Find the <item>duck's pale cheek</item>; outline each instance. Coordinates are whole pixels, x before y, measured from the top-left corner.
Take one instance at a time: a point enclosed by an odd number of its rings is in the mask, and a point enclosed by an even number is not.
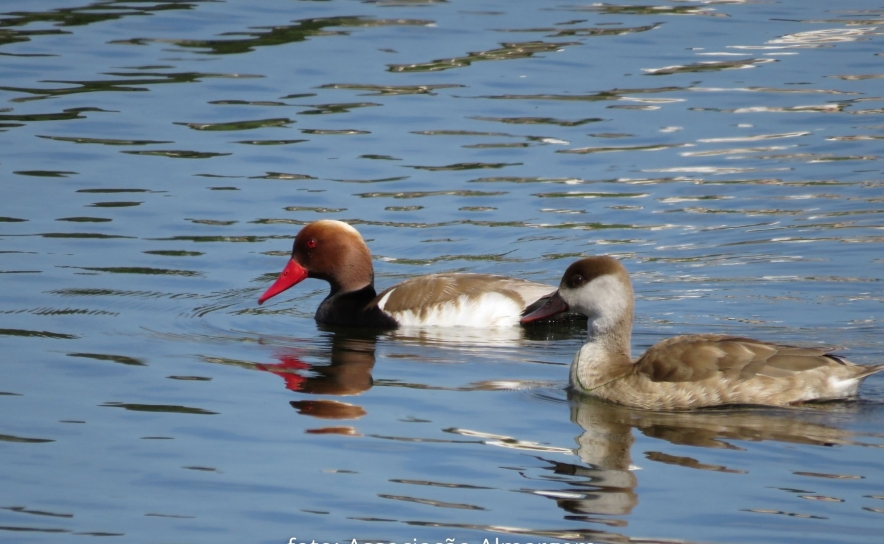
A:
[[[564,296],[566,302],[574,309],[583,307],[585,315],[594,317],[598,316],[606,320],[617,321],[628,312],[634,296],[630,288],[618,278],[606,274],[595,279],[581,289],[573,291]]]

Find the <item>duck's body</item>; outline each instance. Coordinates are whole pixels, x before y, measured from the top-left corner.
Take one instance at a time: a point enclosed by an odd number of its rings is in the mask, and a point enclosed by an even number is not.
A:
[[[646,409],[665,410],[681,410],[723,405],[746,404],[782,406],[804,402],[845,399],[855,396],[863,378],[884,367],[856,365],[830,353],[830,348],[808,348],[775,344],[746,338],[720,335],[693,335],[670,338],[654,345],[636,361],[624,360],[599,353],[597,344],[589,342],[576,354],[571,371],[571,383],[576,389],[610,401]]]
[[[329,281],[331,293],[319,306],[314,319],[320,324],[385,329],[414,326],[423,327],[430,326],[501,327],[518,325],[522,315],[542,305],[555,290],[554,286],[501,276],[482,274],[438,274],[422,276],[406,280],[379,293],[375,290],[371,255],[359,232],[341,221],[321,220],[306,225],[298,234],[295,240],[291,259],[277,280],[259,299],[259,304],[309,277]]]
[[[570,377],[571,386],[579,391],[621,404],[655,410],[686,410],[704,407],[737,404],[784,406],[802,402],[844,399],[854,397],[863,379],[884,369],[884,365],[860,366],[832,354],[828,348],[791,346],[726,335],[697,335],[679,336],[656,343],[635,361],[630,356],[630,342],[634,308],[634,296],[627,272],[617,260],[609,257],[590,257],[572,264],[564,275],[559,289],[544,306],[522,319],[526,322],[567,310],[588,316],[588,339],[573,360]]]

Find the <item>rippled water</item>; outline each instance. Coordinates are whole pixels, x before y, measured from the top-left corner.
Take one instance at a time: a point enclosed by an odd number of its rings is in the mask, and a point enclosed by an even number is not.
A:
[[[638,300],[634,350],[682,332],[722,332],[790,342],[837,344],[857,363],[883,362],[884,182],[880,149],[884,134],[883,8],[865,1],[543,3],[524,1],[44,1],[4,0],[0,21],[0,541],[43,542],[110,535],[137,542],[351,542],[609,542],[674,540],[714,542],[875,542],[883,520],[884,375],[868,379],[859,402],[780,410],[730,409],[683,414],[648,413],[567,396],[567,368],[584,335],[576,326],[504,331],[403,331],[378,336],[317,328],[311,317],[327,286],[311,279],[259,309],[255,301],[282,267],[299,226],[319,218],[346,219],[362,232],[373,252],[379,288],[411,275],[447,270],[498,273],[553,283],[577,256],[608,253],[621,257],[633,274]]]

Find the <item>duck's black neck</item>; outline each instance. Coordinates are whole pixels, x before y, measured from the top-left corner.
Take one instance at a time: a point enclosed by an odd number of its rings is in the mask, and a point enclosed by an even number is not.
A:
[[[391,317],[370,303],[378,296],[372,283],[358,290],[347,292],[336,291],[331,293],[319,306],[315,315],[315,319],[319,324],[330,325],[387,329],[393,329],[398,327],[398,323]]]

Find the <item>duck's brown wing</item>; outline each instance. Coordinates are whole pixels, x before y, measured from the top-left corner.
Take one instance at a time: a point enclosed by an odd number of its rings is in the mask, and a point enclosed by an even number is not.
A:
[[[552,286],[504,276],[465,273],[463,274],[436,274],[417,277],[402,282],[379,293],[369,306],[377,306],[386,312],[393,313],[410,311],[418,313],[428,308],[452,302],[461,297],[478,298],[490,292],[498,293],[511,298],[519,303],[524,308],[544,296],[551,294],[556,288]]]
[[[675,337],[661,342],[651,347],[635,364],[635,371],[657,382],[694,382],[720,375],[735,379],[749,379],[757,375],[772,377],[785,377],[827,365],[842,365],[847,364],[836,356],[830,354],[831,347],[800,347],[775,344],[746,338],[721,335],[693,335]]]

